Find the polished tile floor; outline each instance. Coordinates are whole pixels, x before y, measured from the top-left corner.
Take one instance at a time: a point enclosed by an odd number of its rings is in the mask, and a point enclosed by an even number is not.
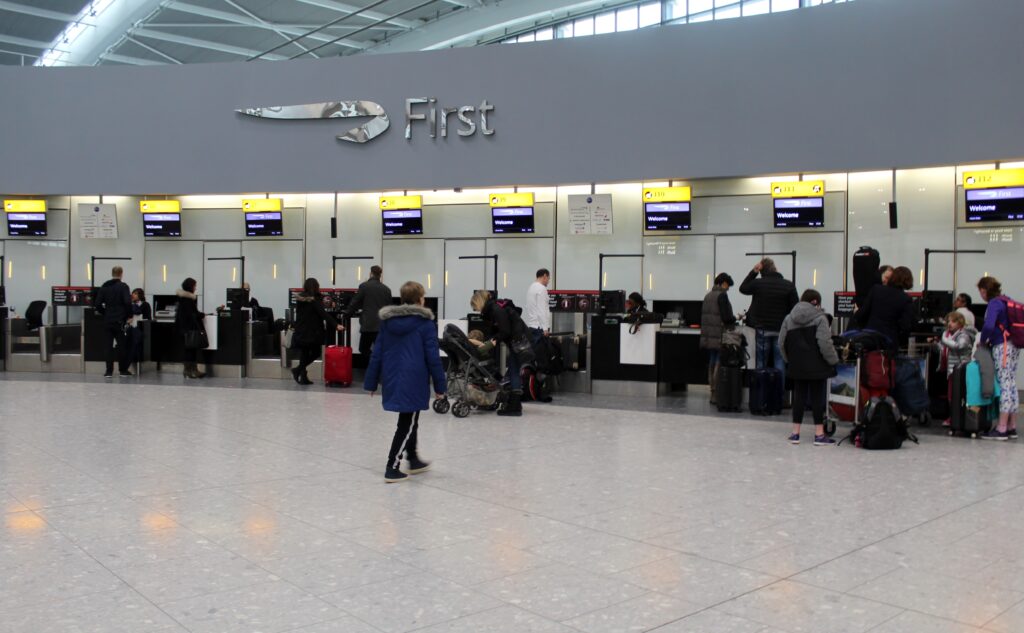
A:
[[[1016,633],[1024,630],[1024,448],[1014,443],[987,443],[925,434],[920,445],[889,453],[786,444],[784,419],[713,418],[696,399],[651,404],[576,396],[560,398],[560,406],[528,404],[521,420],[481,414],[462,420],[425,412],[421,430],[423,456],[434,460],[434,470],[399,485],[384,485],[382,473],[394,418],[364,394],[268,381],[212,380],[186,387],[170,376],[120,382],[6,374],[0,380],[0,624],[2,633],[148,632],[271,633],[612,633],[654,631],[661,633]]]

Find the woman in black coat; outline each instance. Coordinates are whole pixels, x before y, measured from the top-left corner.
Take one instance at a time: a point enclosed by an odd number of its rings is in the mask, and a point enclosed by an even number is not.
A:
[[[182,283],[181,288],[176,292],[177,300],[175,319],[176,329],[181,337],[184,350],[184,366],[183,375],[187,378],[203,378],[206,374],[198,370],[197,361],[199,349],[194,347],[190,348],[186,343],[190,332],[206,332],[203,320],[204,315],[198,310],[197,289],[197,281],[189,276]]]
[[[313,384],[307,373],[307,367],[320,357],[326,334],[325,322],[329,323],[331,327],[340,332],[346,328],[324,309],[319,291],[320,287],[317,279],[308,277],[303,286],[303,291],[296,300],[295,328],[292,337],[291,347],[300,351],[299,365],[291,370],[294,380],[301,385]]]
[[[914,324],[913,301],[906,291],[913,287],[913,274],[907,267],[901,266],[894,269],[888,284],[873,285],[863,306],[855,314],[853,319],[857,327],[878,332],[885,336],[887,340],[887,347],[894,350],[906,344]]]
[[[515,308],[500,304],[491,297],[487,290],[478,290],[471,299],[471,309],[480,313],[482,318],[494,328],[493,339],[498,343],[505,343],[507,347],[506,377],[509,381],[510,394],[504,404],[499,408],[498,415],[518,417],[522,415],[521,401],[522,397],[522,379],[520,374],[522,362],[512,345],[514,339],[528,339],[528,329]]]
[[[142,288],[136,288],[131,292],[132,310],[132,362],[140,365],[139,370],[144,359],[144,341],[143,330],[139,323],[140,319],[148,321],[152,319],[152,309],[150,305],[146,300],[145,293]]]

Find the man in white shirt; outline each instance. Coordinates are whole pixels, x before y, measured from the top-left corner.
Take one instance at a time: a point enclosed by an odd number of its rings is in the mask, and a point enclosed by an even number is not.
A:
[[[960,313],[964,316],[967,327],[975,328],[975,316],[970,309],[972,301],[971,297],[965,293],[961,293],[955,297],[953,305],[955,311]]]
[[[544,336],[550,334],[551,316],[547,288],[550,281],[550,271],[543,268],[536,272],[536,281],[532,283],[527,292],[526,301],[523,313],[523,320],[531,332],[531,337],[535,345]]]

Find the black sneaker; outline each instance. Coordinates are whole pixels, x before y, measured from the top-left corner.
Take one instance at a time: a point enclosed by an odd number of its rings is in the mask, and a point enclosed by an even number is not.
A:
[[[129,371],[126,372],[119,372],[119,377],[131,377],[135,374]]]
[[[387,468],[385,475],[385,483],[395,483],[407,480],[408,479],[408,475],[395,468]]]
[[[1008,439],[1009,439],[1013,440],[1018,439],[1018,435],[1016,427],[1011,429],[1008,429],[1007,434]]]
[[[112,373],[106,373],[102,376],[106,379],[112,379],[113,375]]]
[[[430,468],[430,462],[423,461],[417,458],[410,458],[408,461],[409,466],[408,473],[411,475],[416,475],[428,471]]]

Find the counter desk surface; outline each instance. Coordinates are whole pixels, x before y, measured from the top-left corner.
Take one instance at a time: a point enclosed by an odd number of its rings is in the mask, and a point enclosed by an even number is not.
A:
[[[696,328],[663,328],[656,324],[642,324],[637,335],[623,334],[628,326],[622,323],[621,316],[595,316],[591,323],[591,371],[594,380],[654,382],[676,385],[707,384],[707,352],[700,349],[700,330]],[[653,354],[646,357],[630,349],[636,342],[624,340],[624,336],[642,336],[643,340],[636,341],[646,346],[653,331]],[[639,358],[643,363],[622,362]]]
[[[228,311],[215,315],[207,315],[206,320],[216,320],[208,330],[208,334],[214,337],[215,349],[205,350],[200,353],[201,361],[208,364],[245,366],[246,362],[246,327],[248,320],[245,314],[240,312],[232,313]],[[183,336],[173,321],[148,321],[142,326],[150,328],[150,352],[149,359],[158,363],[184,363],[184,345]],[[103,323],[103,317],[91,310],[86,310],[84,315],[85,333],[85,362],[103,362],[105,358]]]

